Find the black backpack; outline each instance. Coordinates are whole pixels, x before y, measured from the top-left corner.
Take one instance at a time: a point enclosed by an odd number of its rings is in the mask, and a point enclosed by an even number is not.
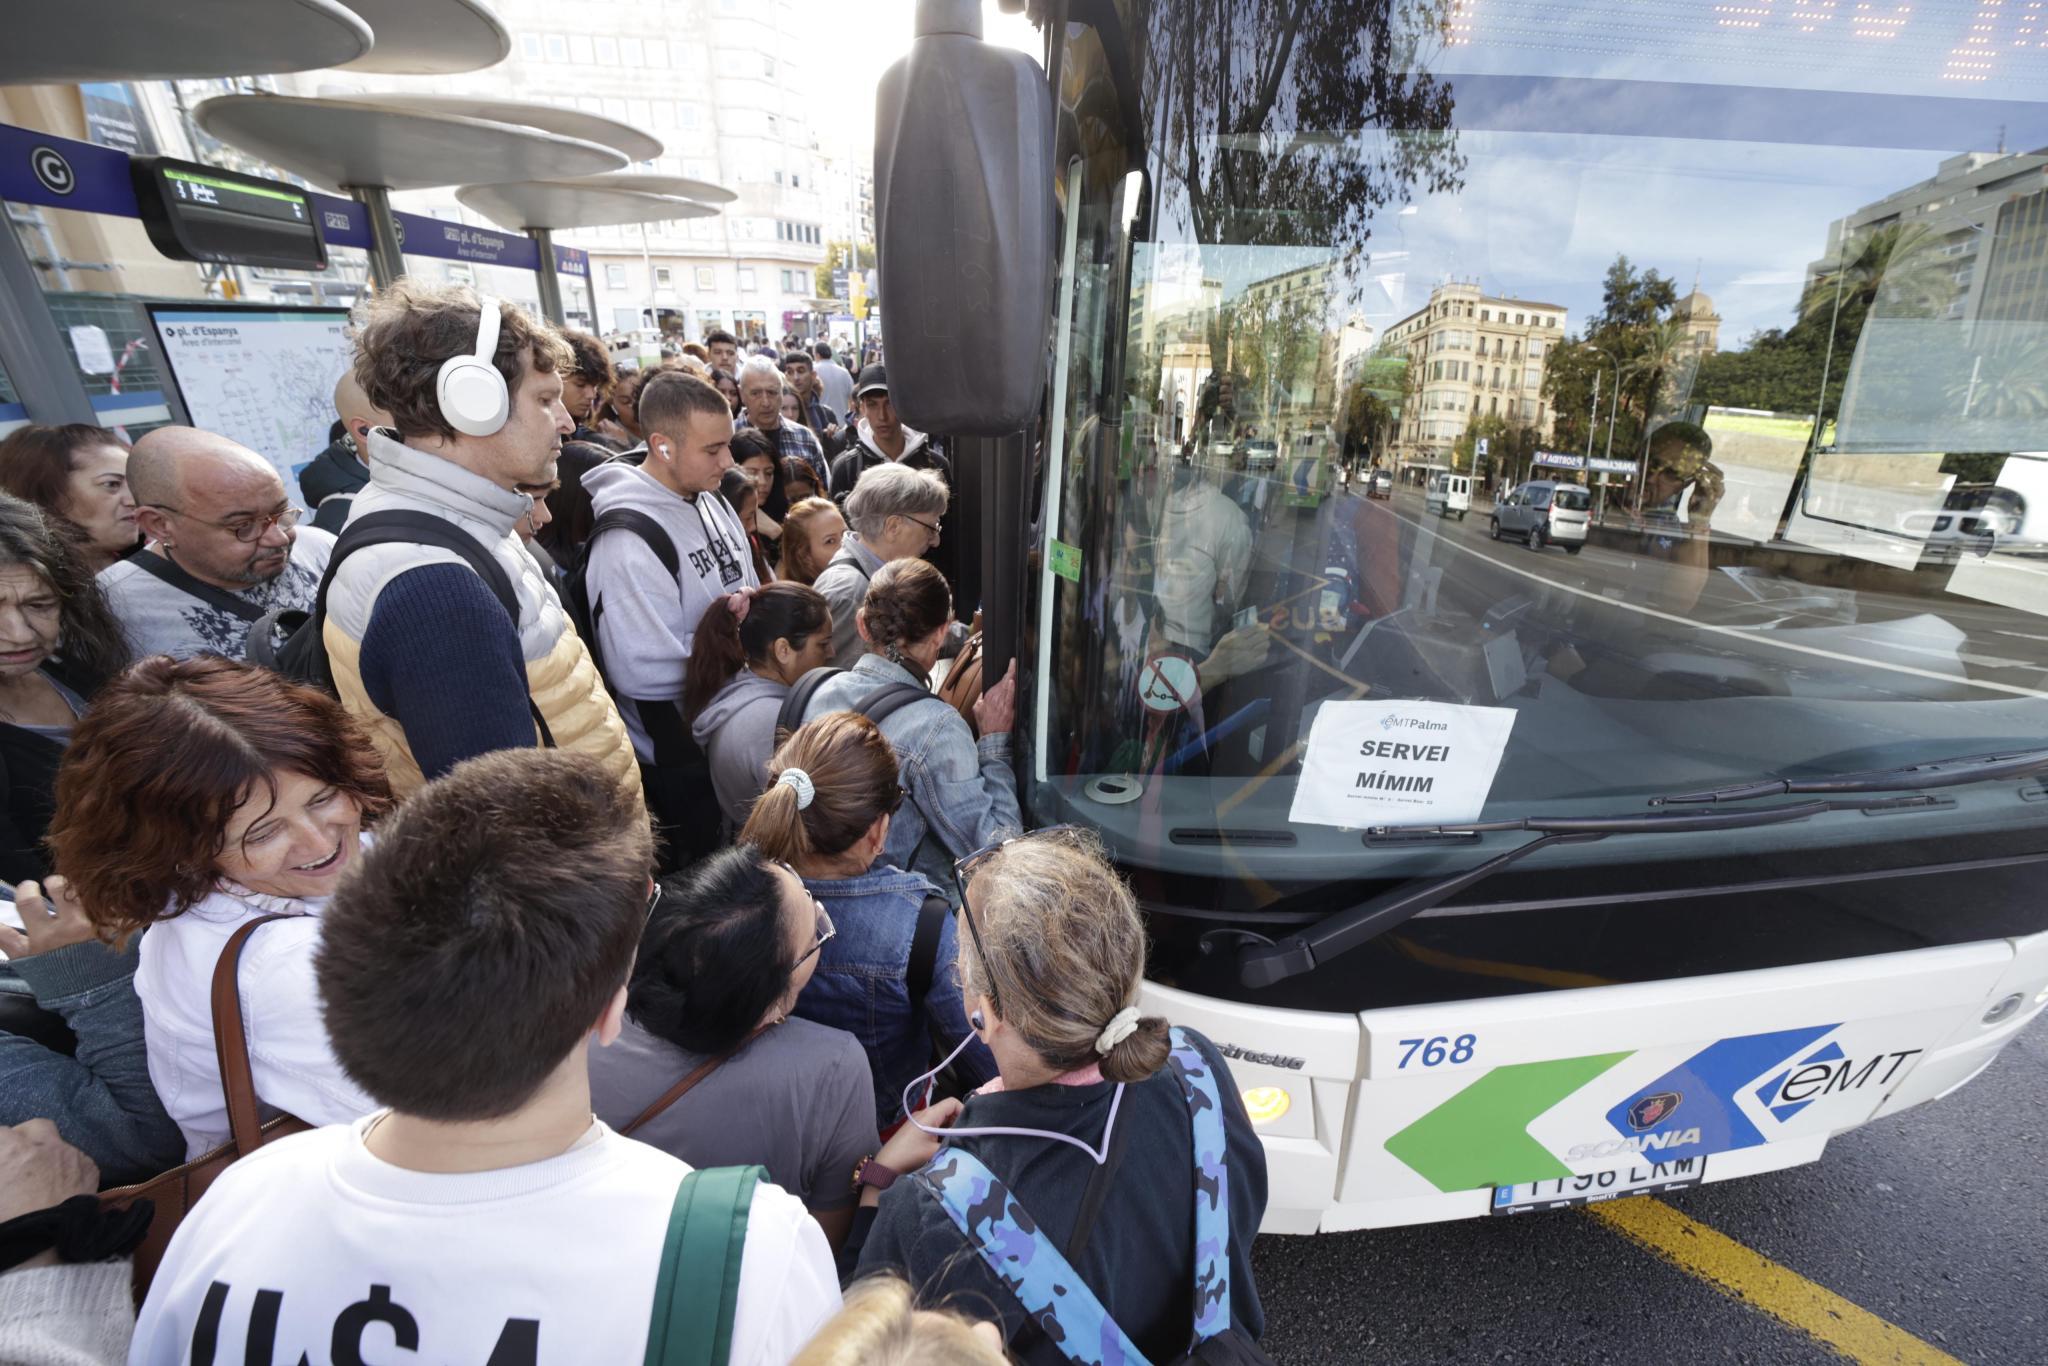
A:
[[[398,543],[431,546],[457,554],[488,586],[517,628],[519,614],[516,587],[493,555],[472,536],[440,516],[417,510],[392,510],[369,514],[346,525],[336,542],[320,582],[312,610],[278,609],[260,616],[251,626],[245,647],[246,660],[272,670],[293,681],[335,694],[332,668],[323,636],[329,589],[341,565],[355,552],[373,545]],[[544,747],[554,747],[554,740],[545,720],[529,696],[529,709]]]
[[[624,696],[611,682],[609,669],[603,657],[598,628],[604,611],[601,598],[593,603],[589,592],[588,576],[592,551],[600,537],[608,531],[624,530],[638,537],[652,552],[673,581],[680,575],[680,558],[671,536],[652,515],[630,508],[612,508],[598,516],[567,575],[562,594],[567,613],[592,656],[593,662],[615,698]],[[684,724],[680,707],[674,701],[627,699],[633,703],[654,750],[656,767],[690,766],[701,753]]]

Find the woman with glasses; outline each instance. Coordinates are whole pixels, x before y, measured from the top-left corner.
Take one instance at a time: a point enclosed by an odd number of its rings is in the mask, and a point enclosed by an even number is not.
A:
[[[592,1106],[608,1125],[700,1168],[761,1163],[772,1181],[802,1199],[836,1248],[854,1218],[850,1172],[875,1146],[875,1116],[866,1057],[851,1035],[790,1014],[836,932],[832,920],[794,872],[745,843],[717,853],[656,891],[629,985],[626,1027],[613,1047],[591,1050]]]
[[[865,1050],[874,1081],[875,1112],[886,1126],[901,1118],[905,1087],[928,1069],[935,1049],[949,1053],[966,1044],[961,1066],[970,1084],[994,1076],[995,1061],[970,1035],[956,971],[957,943],[949,905],[937,884],[892,864],[882,853],[905,802],[894,751],[874,722],[856,712],[837,712],[803,725],[766,765],[770,780],[741,833],[742,840],[791,865],[831,913],[841,932],[823,951],[818,973],[796,1004],[799,1015],[852,1032]]]
[[[775,747],[777,717],[791,686],[803,674],[829,661],[832,622],[823,596],[805,585],[777,581],[757,590],[737,592],[713,600],[699,620],[687,666],[682,710],[692,725],[693,738],[705,749],[718,802],[735,830],[744,824],[768,777],[767,765]]]
[[[1181,1360],[1193,1341],[1232,1332],[1254,1340],[1264,1327],[1249,1255],[1267,1198],[1264,1154],[1223,1058],[1205,1037],[1144,1014],[1138,1004],[1147,943],[1134,898],[1090,835],[1058,828],[977,852],[956,866],[969,944],[960,969],[976,1032],[993,1053],[1001,1075],[956,1111],[949,1105],[898,1132],[861,1174],[863,1208],[850,1239],[861,1274],[891,1270],[907,1277],[921,1302],[985,1306],[1000,1315],[1010,1353],[1024,1363],[1066,1361],[1043,1325],[1071,1329],[1075,1287],[1057,1291],[1050,1259],[1010,1259],[1004,1277],[994,1274],[979,1249],[992,1239],[1008,1249],[1034,1225],[1144,1360]]]

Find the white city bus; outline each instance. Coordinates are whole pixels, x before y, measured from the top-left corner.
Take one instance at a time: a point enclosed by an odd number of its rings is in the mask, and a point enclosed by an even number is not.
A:
[[[1510,1213],[1756,1174],[1820,1159],[1831,1136],[1965,1085],[2048,1004],[2048,582],[2039,559],[2000,539],[1960,558],[1922,532],[1957,485],[2006,483],[2048,432],[2048,281],[2038,268],[2048,209],[2047,56],[2011,12],[1973,21],[1970,7],[1667,7],[1652,21],[1617,0],[1515,6],[1295,0],[1036,0],[1046,71],[1013,66],[975,41],[974,5],[926,2],[917,47],[884,87],[876,164],[883,278],[899,407],[918,425],[960,432],[961,525],[982,530],[978,584],[994,670],[1020,660],[1020,776],[1029,820],[1094,827],[1143,898],[1154,939],[1147,1004],[1219,1042],[1270,1153],[1269,1231],[1312,1232]],[[1541,556],[1348,484],[1315,502],[1259,499],[1203,443],[1330,423],[1347,450],[1353,420],[1380,422],[1373,446],[1418,464],[1473,428],[1599,458],[1615,487],[1582,556]],[[1407,366],[1397,409],[1346,402],[1361,344],[1383,368]],[[1707,407],[1811,415],[1792,441],[1706,423]],[[1208,372],[1183,430],[1161,427],[1177,367]],[[1244,573],[1158,537],[1168,524],[1206,549],[1249,537]],[[1137,685],[1161,656],[1201,685],[1176,698]]]

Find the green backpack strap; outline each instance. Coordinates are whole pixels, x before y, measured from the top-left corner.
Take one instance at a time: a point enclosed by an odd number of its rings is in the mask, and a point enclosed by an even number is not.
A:
[[[725,1366],[730,1352],[747,1227],[755,1185],[765,1177],[765,1169],[759,1165],[699,1170],[686,1175],[678,1187],[663,1248],[651,1314],[644,1366]]]

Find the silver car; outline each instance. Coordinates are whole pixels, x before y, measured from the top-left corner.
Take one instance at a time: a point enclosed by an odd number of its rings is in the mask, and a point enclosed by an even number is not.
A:
[[[1590,494],[1584,486],[1552,480],[1536,480],[1519,485],[1495,507],[1488,530],[1495,541],[1506,537],[1523,540],[1531,550],[1540,550],[1552,542],[1577,555],[1586,541],[1590,519]]]

